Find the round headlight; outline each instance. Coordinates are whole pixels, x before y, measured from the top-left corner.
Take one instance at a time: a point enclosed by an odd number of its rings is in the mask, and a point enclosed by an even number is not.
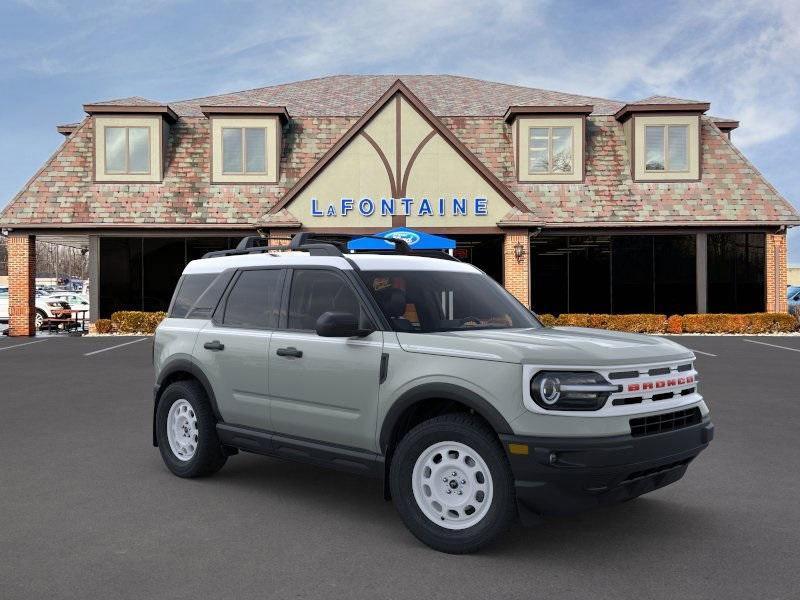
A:
[[[539,391],[541,399],[547,404],[550,405],[554,404],[559,400],[561,393],[561,385],[558,377],[546,376],[539,381]]]

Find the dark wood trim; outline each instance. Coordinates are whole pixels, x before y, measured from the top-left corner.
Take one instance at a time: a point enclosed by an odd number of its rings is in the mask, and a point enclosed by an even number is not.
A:
[[[391,224],[392,228],[401,227],[406,227],[406,215],[392,215],[392,219]]]
[[[361,136],[368,141],[375,150],[383,164],[388,176],[392,197],[397,198],[397,192],[395,178],[392,172],[391,166],[389,163],[388,159],[383,151],[374,139],[364,130],[360,132]]]
[[[636,223],[638,224],[590,223],[585,225],[579,224],[556,224],[544,226],[540,235],[568,235],[572,234],[587,235],[640,235],[644,234],[661,235],[693,235],[699,233],[749,232],[758,233],[775,233],[780,231],[786,224],[744,222],[738,225],[731,222],[721,223],[717,225],[707,222],[692,223],[688,222],[664,222],[662,225]]]
[[[135,115],[151,115],[158,114],[172,122],[177,121],[179,117],[168,105],[148,105],[144,106],[134,105],[115,105],[93,104],[85,104],[83,108],[85,112],[93,116],[114,115],[124,114]]]
[[[215,105],[201,105],[198,109],[207,117],[214,115],[220,116],[229,115],[266,115],[279,117],[282,123],[288,122],[291,118],[285,106],[251,106],[231,105],[227,106]]]
[[[695,103],[667,104],[627,104],[614,114],[616,120],[623,122],[631,115],[639,113],[650,113],[654,112],[661,113],[693,113],[702,114],[709,110],[711,104],[702,102]]]
[[[510,204],[525,213],[531,212],[525,204],[460,142],[450,130],[398,79],[351,127],[322,157],[315,165],[310,168],[270,211],[273,213],[281,210],[294,199],[341,150],[345,148],[356,135],[361,131],[395,94],[400,93],[431,126],[482,176],[484,180]]]
[[[78,129],[80,128],[80,124],[73,124],[69,125],[56,125],[56,131],[66,137],[68,137]]]
[[[713,122],[721,131],[729,132],[739,127],[741,123],[737,120],[717,120],[710,118],[711,122]]]
[[[422,231],[435,233],[456,235],[460,234],[477,235],[497,235],[505,232],[500,228],[492,226],[484,227],[414,227],[414,231]],[[360,234],[367,235],[385,230],[385,226],[372,226],[363,228],[353,227],[303,227],[302,231],[307,232],[333,234],[331,233],[354,234]],[[516,228],[526,229],[528,225],[523,225]],[[393,225],[392,227],[407,225]]]
[[[538,114],[545,114],[552,116],[562,114],[567,115],[582,114],[587,115],[592,113],[594,108],[593,105],[530,105],[526,106],[518,105],[511,105],[507,110],[503,118],[505,122],[509,123],[518,116],[522,115],[526,116]]]
[[[420,142],[413,152],[406,167],[399,190],[399,194],[401,197],[405,197],[407,190],[407,185],[412,167],[418,155],[429,141],[436,135],[436,131],[434,129]]]
[[[401,197],[405,197],[405,191],[402,186],[401,177],[402,132],[401,115],[401,99],[399,95],[395,95],[395,148],[396,158],[395,162],[396,166],[394,175],[395,181],[394,191]]]

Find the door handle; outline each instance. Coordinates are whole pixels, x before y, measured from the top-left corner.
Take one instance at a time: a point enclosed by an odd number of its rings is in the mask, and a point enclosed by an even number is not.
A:
[[[210,350],[219,351],[224,350],[224,345],[217,340],[208,342],[204,343],[204,348]]]
[[[278,356],[301,358],[303,355],[303,351],[299,350],[294,347],[288,347],[286,348],[278,348],[276,352]]]

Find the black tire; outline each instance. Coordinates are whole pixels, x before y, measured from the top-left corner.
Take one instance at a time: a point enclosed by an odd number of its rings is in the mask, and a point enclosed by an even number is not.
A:
[[[185,478],[192,478],[208,476],[214,474],[225,464],[227,457],[223,450],[216,432],[216,422],[204,389],[198,382],[190,380],[173,382],[164,391],[159,401],[156,416],[158,446],[165,465],[175,475]],[[196,418],[198,436],[196,449],[190,460],[181,460],[171,449],[167,433],[167,418],[174,403],[182,399],[190,404]]]
[[[415,427],[404,436],[393,453],[390,469],[390,487],[393,501],[405,525],[418,539],[435,550],[453,554],[473,553],[488,544],[507,529],[515,521],[517,514],[513,477],[506,457],[494,431],[476,417],[466,414],[447,414],[426,421]],[[467,445],[480,455],[490,471],[493,487],[493,496],[488,511],[481,520],[466,529],[454,530],[443,527],[435,523],[423,513],[414,496],[412,485],[412,475],[415,463],[423,452],[436,443],[445,441],[457,442]]]

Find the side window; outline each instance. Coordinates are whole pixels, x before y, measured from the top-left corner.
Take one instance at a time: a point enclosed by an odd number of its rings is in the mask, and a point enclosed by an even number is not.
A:
[[[328,311],[345,312],[356,315],[362,325],[366,326],[366,317],[363,313],[358,297],[352,289],[342,277],[331,271],[323,270],[295,270],[293,274],[288,307],[288,329],[313,330],[320,315]]]
[[[278,269],[242,270],[227,298],[222,323],[227,326],[245,328],[269,329],[277,326],[280,302],[282,271]]]
[[[216,277],[216,273],[209,274],[200,274],[186,275],[182,277],[169,317],[178,318],[185,318],[190,308]],[[80,299],[73,297],[71,301],[76,302]]]

